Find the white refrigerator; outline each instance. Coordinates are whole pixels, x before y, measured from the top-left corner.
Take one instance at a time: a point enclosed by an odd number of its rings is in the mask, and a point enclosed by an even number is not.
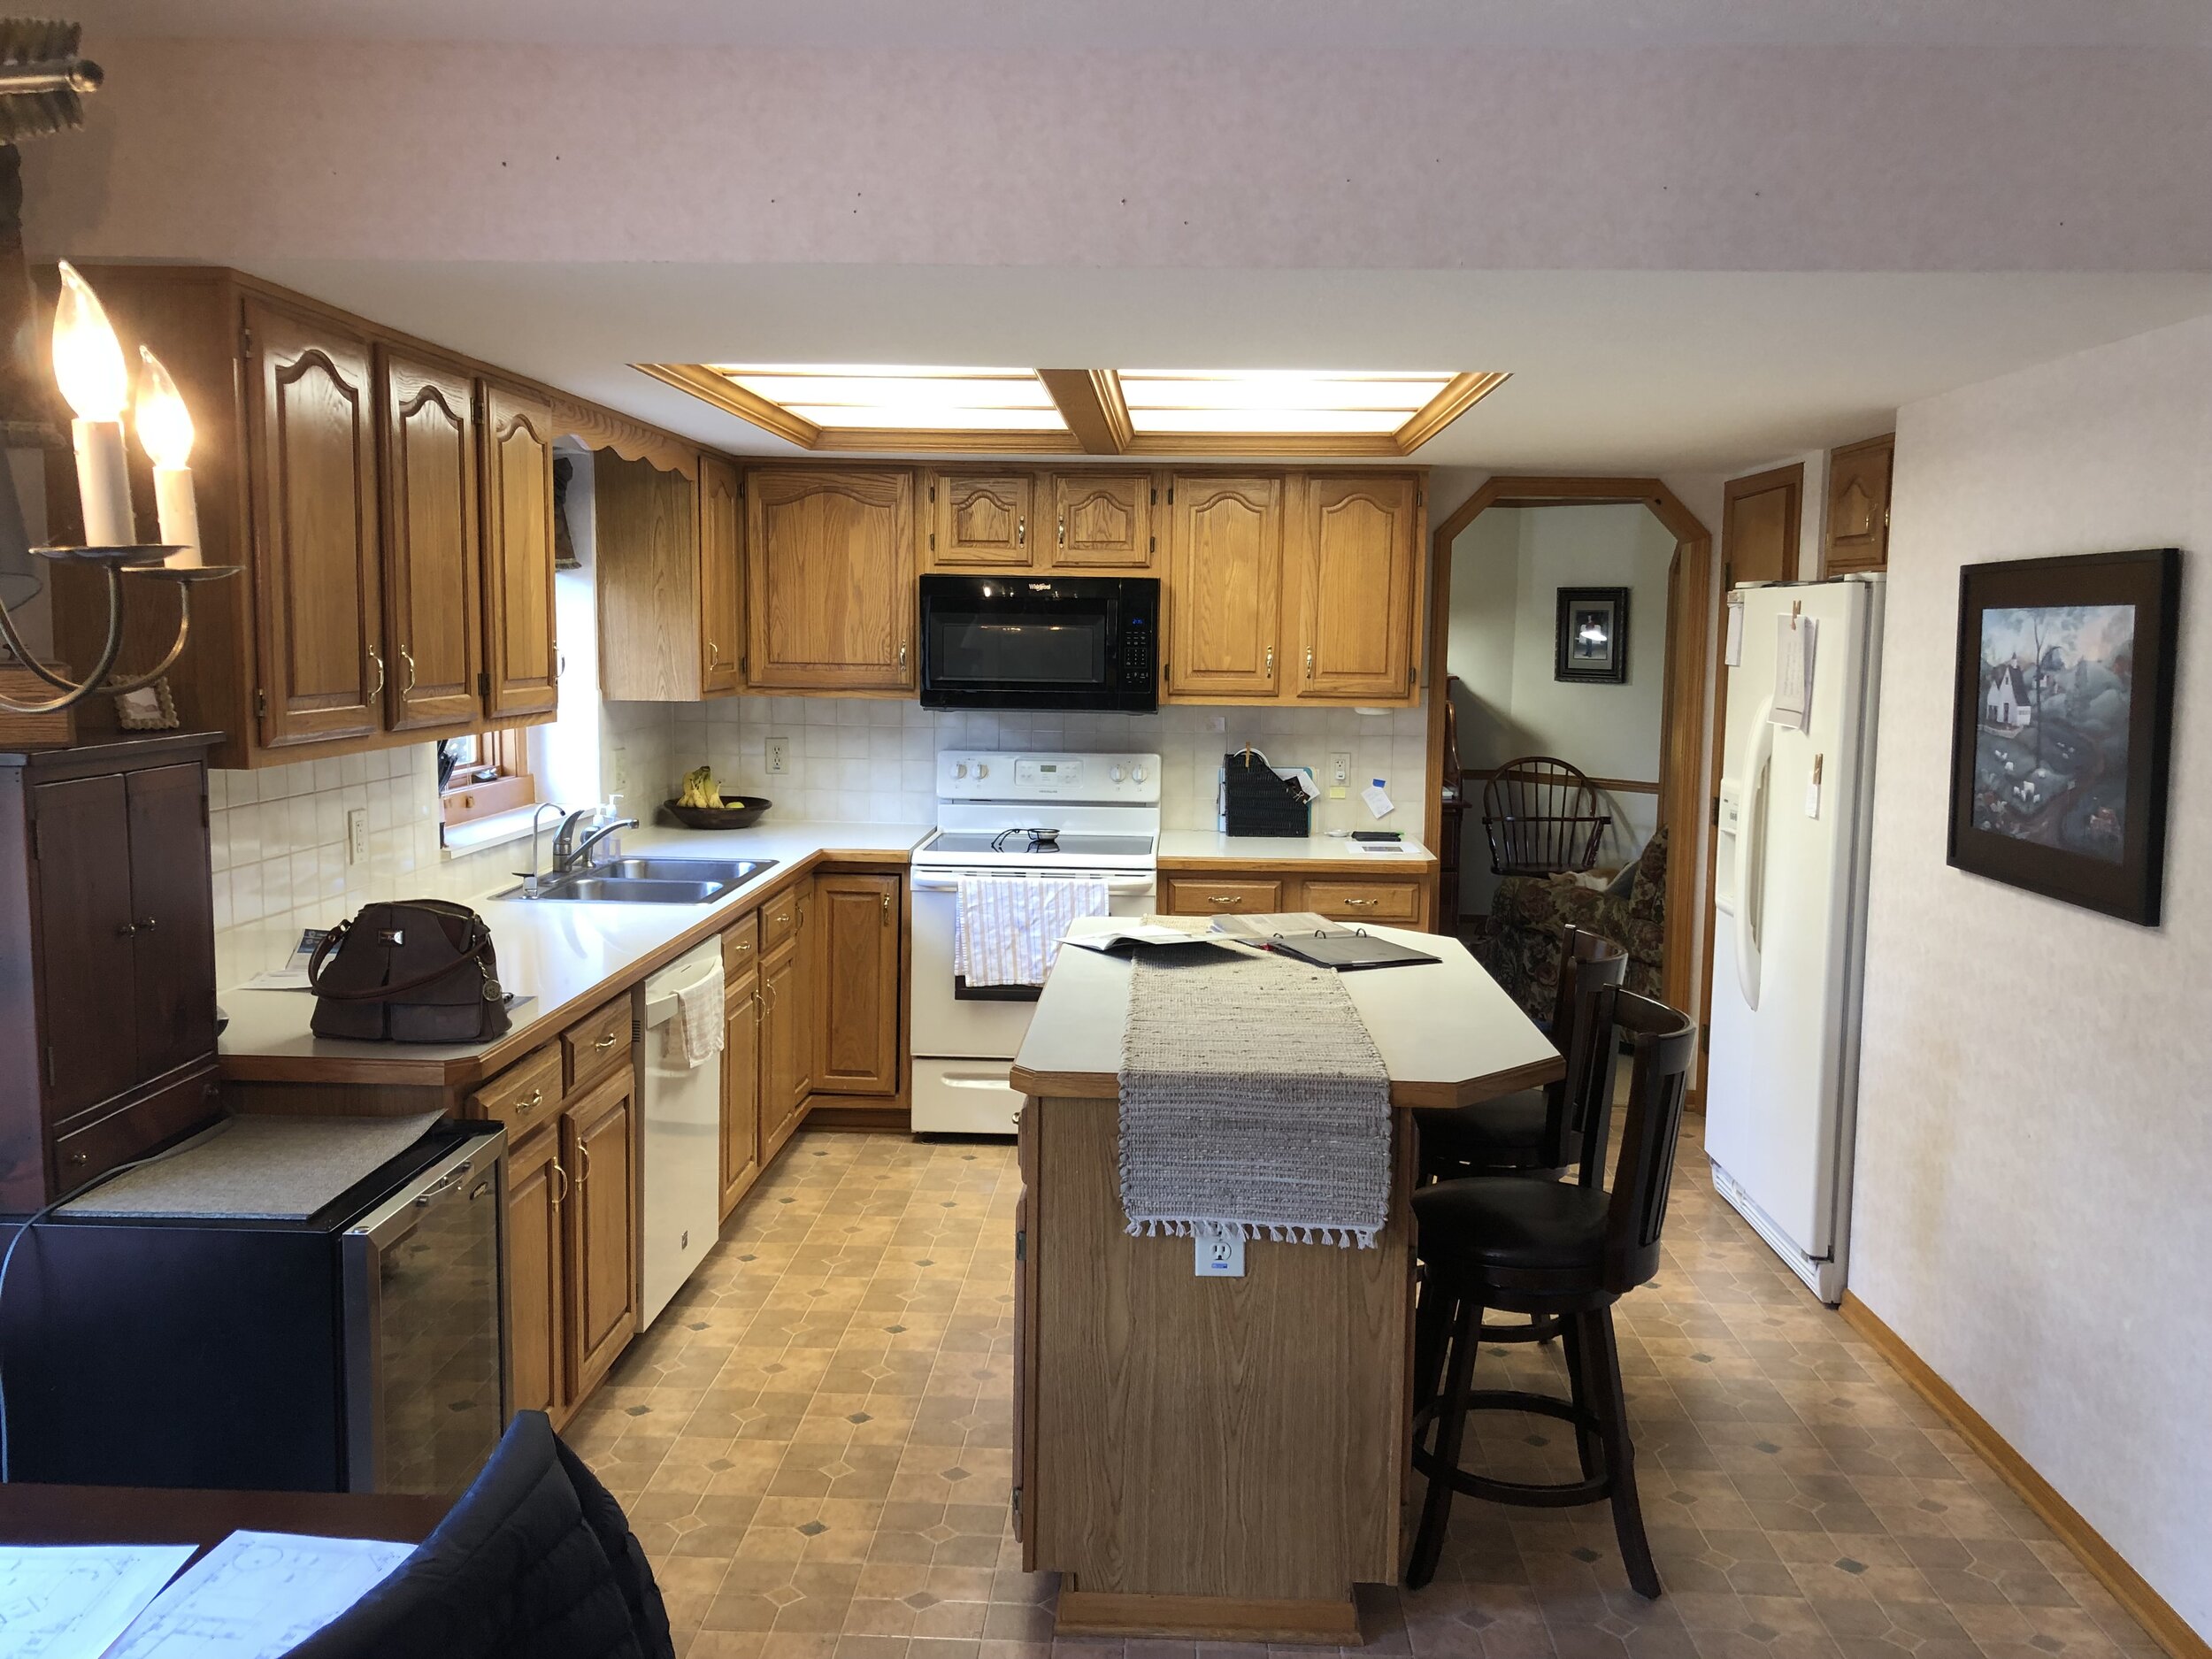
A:
[[[1885,583],[1876,575],[1812,583],[1745,585],[1729,596],[1741,606],[1728,626],[1731,657],[1714,875],[1716,919],[1706,1110],[1706,1145],[1717,1189],[1825,1303],[1839,1302],[1846,1279],[1863,977],[1866,886]]]

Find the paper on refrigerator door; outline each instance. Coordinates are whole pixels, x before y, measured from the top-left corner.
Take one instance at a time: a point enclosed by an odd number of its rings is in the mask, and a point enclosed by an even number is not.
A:
[[[1732,669],[1741,665],[1745,611],[1744,600],[1740,592],[1731,592],[1726,601],[1726,628],[1724,655],[1724,665]]]
[[[1777,617],[1778,636],[1774,688],[1770,719],[1773,724],[1800,731],[1808,730],[1812,709],[1817,628],[1816,619],[1793,612]]]

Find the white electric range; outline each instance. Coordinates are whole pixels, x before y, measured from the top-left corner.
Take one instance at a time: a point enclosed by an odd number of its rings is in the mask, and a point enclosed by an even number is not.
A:
[[[912,1126],[916,1132],[1013,1134],[1021,1097],[1008,1086],[1008,1071],[1023,1039],[1038,992],[1026,987],[969,987],[953,973],[958,886],[963,876],[1018,879],[1038,874],[1103,876],[1113,916],[1141,916],[1155,910],[1160,763],[1157,755],[946,752],[936,757],[937,830],[911,856],[913,926],[910,1032],[913,1060]]]

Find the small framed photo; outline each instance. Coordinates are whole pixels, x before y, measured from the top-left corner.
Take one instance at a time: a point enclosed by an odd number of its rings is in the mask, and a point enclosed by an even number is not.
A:
[[[2147,926],[2160,924],[2181,562],[2177,549],[2154,549],[1973,565],[1962,570],[1947,862],[1961,869]]]
[[[119,728],[125,730],[160,731],[178,729],[180,724],[169,683],[165,676],[142,687],[115,695]]]
[[[1563,588],[1557,590],[1555,679],[1559,681],[1625,684],[1628,673],[1628,612],[1630,590],[1624,587],[1609,588]]]

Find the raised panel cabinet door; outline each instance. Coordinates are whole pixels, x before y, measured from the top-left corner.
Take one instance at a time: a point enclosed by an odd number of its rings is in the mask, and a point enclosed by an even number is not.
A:
[[[892,1094],[897,1091],[899,1071],[898,987],[901,925],[900,880],[888,875],[835,874],[816,878],[813,922],[818,942],[818,1043],[812,1082],[815,1090],[839,1094]]]
[[[817,911],[818,881],[810,877],[795,885],[792,895],[797,911],[793,941],[795,957],[789,988],[793,1014],[789,1097],[792,1110],[797,1111],[815,1086],[821,962],[820,931]]]
[[[748,681],[756,689],[910,689],[915,683],[912,651],[916,610],[913,476],[905,471],[849,471],[791,467],[757,469],[748,475],[746,492]]]
[[[571,1179],[560,1161],[562,1137],[550,1124],[526,1135],[510,1153],[507,1203],[507,1310],[512,1409],[557,1413],[566,1403],[565,1351],[565,1324],[562,1212]]]
[[[1825,575],[1886,570],[1894,434],[1837,449],[1831,453],[1824,558]]]
[[[484,714],[492,720],[550,712],[557,707],[558,664],[555,617],[551,411],[542,401],[494,382],[484,382],[481,486],[483,535]]]
[[[387,721],[393,731],[468,725],[480,718],[480,622],[477,439],[473,382],[466,373],[386,349],[381,352],[385,635],[388,642]]]
[[[1059,472],[1053,475],[1054,531],[1049,561],[1056,569],[1099,569],[1128,572],[1150,569],[1154,559],[1153,508],[1158,487],[1153,475],[1145,472],[1103,470]]]
[[[365,336],[328,319],[305,318],[257,296],[243,304],[249,343],[249,472],[253,527],[252,576],[258,640],[257,699],[264,747],[369,733],[381,730],[388,666],[383,656],[374,419],[370,345]]]
[[[726,1218],[759,1172],[761,1145],[761,1092],[759,1083],[762,995],[757,976],[749,973],[728,985],[725,999],[726,1040],[723,1058],[720,1130],[720,1217]]]
[[[1037,482],[1031,473],[942,472],[933,476],[929,488],[931,520],[926,560],[932,569],[1029,569],[1034,561],[1033,534]]]
[[[742,518],[738,472],[719,458],[702,456],[698,484],[701,567],[701,682],[704,694],[736,693],[743,686],[743,580],[741,546]]]
[[[1418,488],[1414,479],[1402,475],[1315,475],[1307,479],[1299,543],[1299,660],[1292,665],[1293,695],[1302,698],[1403,702],[1412,697],[1419,587]]]
[[[34,788],[34,848],[39,908],[38,975],[49,1122],[52,1125],[129,1087],[137,1079],[136,1007],[127,798],[122,774],[41,784]]]
[[[1166,691],[1192,698],[1273,697],[1279,692],[1283,523],[1281,479],[1271,476],[1232,477],[1183,475],[1172,480],[1170,490],[1170,571],[1167,591]]]
[[[632,1157],[634,1110],[632,1077],[624,1071],[596,1087],[565,1114],[568,1155],[564,1160],[573,1185],[567,1203],[571,1398],[580,1400],[595,1387],[636,1329],[636,1264]]]
[[[216,1043],[213,929],[204,770],[197,764],[158,766],[124,774],[129,831],[128,876],[136,1058],[139,1078],[145,1079],[213,1054]]]
[[[606,698],[626,701],[697,701],[702,695],[707,629],[702,557],[704,525],[700,482],[680,471],[658,467],[652,460],[601,454],[595,462],[593,479],[600,692]]]
[[[798,989],[800,958],[795,941],[765,957],[761,972],[764,1022],[759,1110],[761,1155],[764,1164],[780,1143],[802,1097],[806,1064],[800,1056],[807,1028],[803,999]]]

